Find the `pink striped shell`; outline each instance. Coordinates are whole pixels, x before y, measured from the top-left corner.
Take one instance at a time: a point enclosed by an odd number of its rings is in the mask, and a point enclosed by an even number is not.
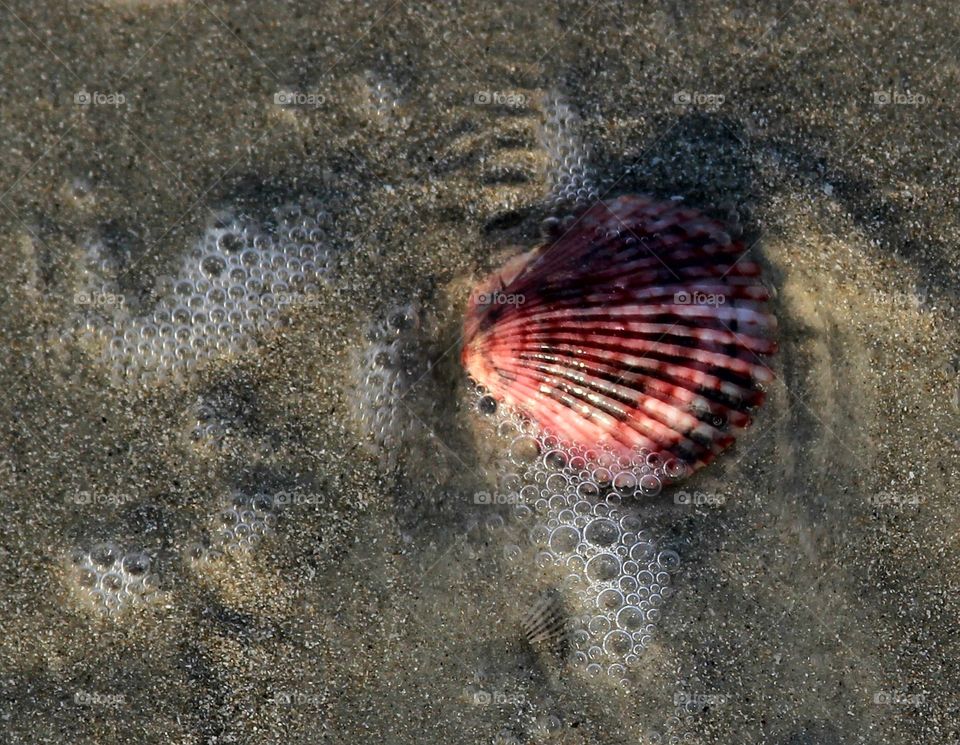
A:
[[[692,208],[639,195],[627,195],[589,207],[561,237],[515,258],[478,285],[470,299],[464,327],[462,362],[470,377],[499,402],[523,414],[546,435],[554,435],[572,451],[606,450],[624,459],[651,452],[680,463],[687,474],[707,464],[751,422],[747,411],[764,400],[759,386],[773,378],[762,357],[774,353],[776,320],[767,309],[768,292],[760,280],[761,266],[745,257],[743,244],[730,238],[723,225]]]

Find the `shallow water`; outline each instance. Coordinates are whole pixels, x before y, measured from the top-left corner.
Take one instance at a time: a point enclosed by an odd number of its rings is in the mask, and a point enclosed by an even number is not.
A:
[[[352,742],[823,743],[948,742],[957,737],[957,493],[960,486],[960,349],[958,329],[956,23],[946,2],[915,9],[702,3],[320,4],[128,2],[71,5],[16,2],[0,8],[5,87],[0,224],[0,483],[7,515],[0,533],[0,731],[7,742]],[[767,401],[734,448],[684,486],[628,506],[660,547],[680,556],[655,634],[625,678],[590,675],[568,657],[525,642],[522,623],[542,592],[564,581],[552,567],[541,568],[501,484],[506,443],[477,409],[457,364],[460,320],[470,285],[518,249],[535,245],[549,205],[549,158],[538,137],[542,99],[557,92],[580,111],[584,144],[602,195],[636,192],[675,197],[724,219],[735,213],[776,294],[781,339]],[[150,313],[203,235],[229,211],[272,231],[273,210],[293,205],[315,215],[328,267],[269,323],[193,365],[162,362],[167,376],[118,378],[86,320],[127,331]],[[132,588],[112,615],[91,602],[75,560],[109,575],[103,542],[124,553],[147,552],[149,570],[121,559],[114,573]],[[370,364],[395,373],[389,408],[371,406]],[[385,326],[398,331],[393,356],[376,361]]]

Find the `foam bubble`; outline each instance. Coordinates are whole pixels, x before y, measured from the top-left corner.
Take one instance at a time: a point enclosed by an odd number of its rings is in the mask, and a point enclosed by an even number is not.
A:
[[[677,552],[657,545],[630,506],[631,500],[659,491],[669,479],[662,457],[647,450],[639,450],[630,458],[621,458],[599,447],[581,451],[570,448],[553,435],[536,433],[524,420],[503,406],[497,408],[490,421],[507,450],[500,462],[499,487],[517,503],[512,512],[522,523],[537,566],[560,569],[565,576],[562,585],[573,606],[581,611],[570,620],[568,631],[574,662],[590,674],[607,673],[619,683],[628,669],[651,643],[662,616],[664,598],[671,593],[671,574],[680,565]]]
[[[212,359],[225,355],[254,351],[259,334],[279,323],[280,309],[316,301],[305,293],[305,282],[333,278],[330,267],[336,248],[331,241],[313,241],[303,232],[303,224],[317,225],[327,215],[299,208],[277,210],[263,227],[244,216],[222,215],[182,258],[176,277],[156,279],[153,306],[134,313],[121,302],[109,318],[101,307],[91,307],[77,325],[80,333],[100,344],[102,361],[117,383],[128,381],[151,385],[173,380],[187,380]],[[304,270],[303,260],[311,257],[311,271]],[[87,293],[80,294],[93,299],[103,296]],[[114,266],[100,268],[115,273]],[[292,276],[287,266],[295,268]],[[93,257],[100,255],[94,247]]]
[[[549,158],[548,178],[551,184],[551,200],[555,207],[574,209],[596,200],[599,194],[589,163],[589,155],[581,134],[581,120],[573,106],[560,95],[554,94],[547,97],[544,103],[544,121],[542,129],[542,140]],[[561,226],[552,222],[544,227],[555,230]]]
[[[88,550],[80,549],[73,551],[67,562],[66,578],[81,598],[93,606],[95,610],[106,615],[117,615],[130,605],[146,602],[155,595],[159,587],[158,577],[155,571],[155,563],[149,553],[140,548],[132,547],[125,551],[115,542],[96,544]]]
[[[430,395],[427,377],[430,371],[430,354],[419,333],[424,320],[423,310],[416,302],[391,306],[380,316],[371,320],[366,331],[368,343],[357,366],[355,390],[358,401],[356,409],[361,426],[367,435],[373,451],[379,456],[384,467],[392,470],[398,463],[401,443],[409,440],[410,436],[421,431],[422,421],[427,420],[436,400]]]

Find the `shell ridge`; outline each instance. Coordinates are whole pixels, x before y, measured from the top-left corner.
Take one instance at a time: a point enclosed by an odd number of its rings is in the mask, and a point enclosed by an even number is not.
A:
[[[777,320],[769,310],[770,291],[763,282],[761,264],[746,258],[747,249],[716,220],[691,207],[638,195],[625,195],[582,210],[563,234],[510,262],[481,286],[504,295],[486,305],[472,304],[464,328],[463,362],[470,376],[493,396],[572,449],[587,452],[606,447],[627,458],[638,450],[672,455],[690,466],[689,473],[711,462],[751,421],[749,409],[764,401],[762,386],[774,377],[764,358],[776,351]]]

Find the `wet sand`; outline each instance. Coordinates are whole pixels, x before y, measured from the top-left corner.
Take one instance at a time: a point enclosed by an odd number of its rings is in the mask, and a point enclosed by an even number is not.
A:
[[[494,4],[466,1],[433,5],[116,2],[73,6],[19,2],[0,9],[0,53],[5,64],[0,205],[0,489],[7,514],[0,530],[0,731],[5,742],[316,742],[823,743],[950,742],[958,738],[957,537],[960,472],[960,376],[955,13],[946,2],[919,8],[587,2]],[[496,487],[489,457],[499,443],[472,407],[457,365],[456,343],[468,287],[517,248],[535,245],[547,207],[538,100],[557,91],[579,109],[601,192],[676,196],[720,218],[735,213],[774,290],[781,340],[767,402],[734,448],[683,488],[702,504],[679,504],[674,489],[637,507],[651,531],[683,561],[656,636],[625,688],[583,675],[561,658],[525,644],[519,622],[551,578],[527,551],[510,561],[503,546],[520,542],[515,525],[495,528],[476,494]],[[116,385],[89,343],[69,331],[91,286],[90,245],[111,256],[115,291],[135,307],[160,276],[172,274],[219,209],[263,217],[274,207],[311,200],[327,205],[336,270],[247,354],[226,354],[185,383]],[[395,416],[408,423],[400,446],[376,447],[360,419],[358,371],[370,320],[411,301],[418,310],[416,366],[436,362]],[[149,600],[105,616],[86,601],[69,557],[106,540],[149,552],[160,584]],[[190,551],[213,536],[225,496],[234,490],[292,494],[253,551],[197,560]],[[192,437],[198,398],[229,414],[222,436]]]

